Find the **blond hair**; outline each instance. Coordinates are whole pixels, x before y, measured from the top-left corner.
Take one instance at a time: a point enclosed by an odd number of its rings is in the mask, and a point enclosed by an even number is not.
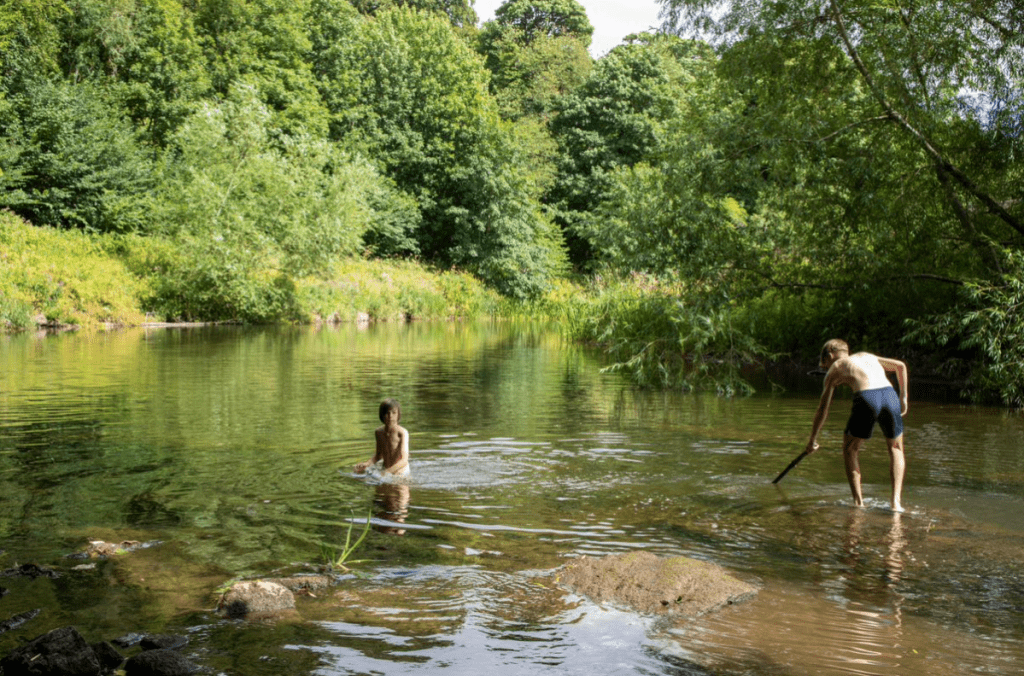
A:
[[[842,352],[849,354],[849,347],[845,340],[839,339],[831,339],[825,343],[822,349],[820,358],[823,363],[826,358]]]

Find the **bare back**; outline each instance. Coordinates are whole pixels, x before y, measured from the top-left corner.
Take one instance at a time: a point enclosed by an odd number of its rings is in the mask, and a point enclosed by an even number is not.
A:
[[[894,368],[886,369],[882,362],[883,359],[865,351],[837,359],[829,370],[826,379],[826,386],[836,387],[840,385],[848,385],[855,392],[882,388],[892,385],[886,374],[887,370],[897,370]]]

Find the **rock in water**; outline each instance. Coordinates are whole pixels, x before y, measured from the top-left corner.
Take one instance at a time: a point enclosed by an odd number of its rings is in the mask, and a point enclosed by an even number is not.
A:
[[[100,676],[101,666],[93,650],[75,628],[68,626],[51,631],[12,651],[0,663],[0,669],[5,676]]]
[[[231,617],[258,616],[274,616],[295,608],[295,597],[291,590],[278,583],[259,580],[235,583],[221,598],[218,607],[220,611]]]
[[[582,557],[568,563],[556,572],[556,581],[598,603],[610,602],[647,614],[676,613],[690,617],[695,617],[729,604],[745,600],[756,593],[756,588],[733,577],[717,565],[684,557],[661,558],[649,552],[640,551],[624,554],[610,555],[602,558]]]
[[[200,669],[197,665],[189,661],[179,653],[170,649],[158,649],[139,653],[128,660],[125,665],[125,676],[188,676],[198,673]]]

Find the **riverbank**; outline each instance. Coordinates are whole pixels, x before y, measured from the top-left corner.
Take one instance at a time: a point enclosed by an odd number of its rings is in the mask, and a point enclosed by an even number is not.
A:
[[[325,275],[290,278],[280,275],[269,260],[265,269],[240,271],[228,279],[186,266],[168,240],[128,235],[98,235],[34,226],[7,212],[0,212],[0,332],[204,323],[333,323],[454,318],[498,313],[505,300],[467,272],[434,269],[414,261],[353,258],[335,261]]]

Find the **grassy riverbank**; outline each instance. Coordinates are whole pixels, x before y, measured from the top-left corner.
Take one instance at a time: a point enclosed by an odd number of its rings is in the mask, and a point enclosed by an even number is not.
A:
[[[435,270],[412,261],[347,259],[335,262],[326,276],[291,279],[279,275],[271,262],[260,270],[236,270],[229,263],[216,269],[198,267],[165,239],[124,235],[92,235],[77,231],[35,227],[8,212],[0,212],[0,330],[23,330],[42,325],[93,327],[169,321],[225,321],[306,323],[406,319],[439,319],[497,313],[503,306],[502,297],[468,273]]]

